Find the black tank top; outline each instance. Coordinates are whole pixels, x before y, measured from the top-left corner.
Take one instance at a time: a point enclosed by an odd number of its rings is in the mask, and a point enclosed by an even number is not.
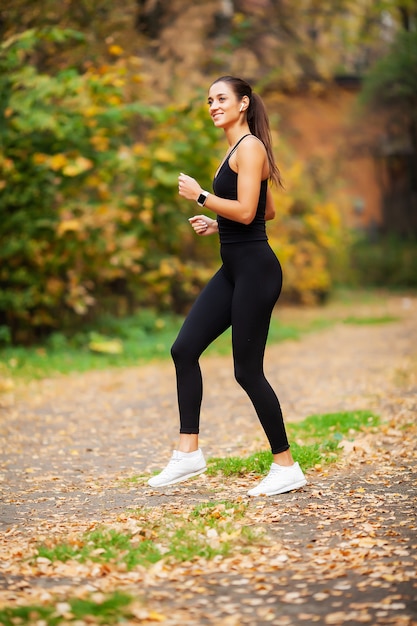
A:
[[[221,216],[217,216],[219,234],[221,243],[237,243],[255,241],[266,241],[267,239],[265,224],[265,213],[267,189],[268,179],[261,181],[258,205],[254,219],[250,224],[246,225],[241,223]],[[233,200],[237,200],[237,185],[238,175],[230,168],[229,161],[230,157],[243,139],[250,135],[244,135],[235,145],[221,166],[213,181],[213,190],[216,196],[227,199]]]

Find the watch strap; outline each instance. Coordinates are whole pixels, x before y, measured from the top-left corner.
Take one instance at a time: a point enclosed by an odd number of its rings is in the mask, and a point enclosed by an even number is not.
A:
[[[204,205],[209,194],[210,193],[206,191],[202,191],[197,200],[197,204],[202,207]]]

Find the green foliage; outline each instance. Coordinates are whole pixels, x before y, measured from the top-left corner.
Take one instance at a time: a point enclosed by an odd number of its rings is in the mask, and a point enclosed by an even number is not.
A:
[[[372,286],[382,286],[390,288],[417,288],[417,242],[415,238],[405,239],[392,235],[380,237],[376,240],[371,240],[364,235],[356,236],[350,252],[352,271],[352,280],[358,284]]]
[[[59,332],[53,332],[42,345],[28,346],[6,346],[0,350],[0,377],[6,375],[15,378],[36,379],[60,373],[66,374],[75,371],[82,372],[94,369],[135,365],[155,359],[168,358],[170,349],[178,331],[181,321],[179,317],[145,309],[125,318],[116,318],[107,314],[98,317],[93,324],[86,324],[84,329],[69,336]]]
[[[112,62],[104,65],[87,64],[83,69],[57,67],[48,73],[39,71],[37,61],[46,45],[55,49],[81,36],[73,31],[51,28],[25,31],[0,45],[1,92],[0,109],[0,292],[0,343],[30,343],[48,336],[53,331],[82,328],[106,309],[121,317],[144,306],[184,313],[212,272],[213,264],[218,262],[218,237],[196,238],[186,221],[195,208],[177,194],[177,174],[183,170],[208,188],[217,163],[217,132],[205,110],[203,93],[194,101],[182,105],[146,106],[145,88],[139,60],[126,56],[120,46],[109,46]],[[339,206],[325,200],[323,180],[332,176],[321,167],[289,162],[286,172],[287,191],[277,194],[277,217],[269,229],[271,242],[284,266],[286,294],[293,299],[310,303],[327,296],[332,287],[336,266],[345,242]],[[89,339],[90,348],[115,355],[123,347],[97,328]]]
[[[346,436],[366,428],[374,427],[379,424],[379,417],[368,411],[348,411],[344,412],[309,416],[300,422],[287,425],[293,457],[306,470],[318,464],[334,462],[338,456],[338,443]],[[212,458],[208,459],[208,468],[207,473],[212,475],[222,472],[225,476],[240,475],[248,473],[265,474],[269,471],[272,460],[272,455],[270,451],[260,451],[245,458],[241,457]]]
[[[329,436],[339,439],[353,431],[358,433],[362,428],[377,427],[381,419],[370,411],[364,410],[358,410],[356,411],[346,411],[310,416],[298,423],[291,424],[289,428],[293,438],[294,437],[305,439],[313,438],[315,440],[320,441]]]
[[[288,164],[285,168],[285,192],[276,192],[275,197],[277,212],[275,220],[267,225],[271,245],[281,262],[285,278],[283,289],[284,296],[293,301],[310,304],[322,301],[328,296],[346,264],[346,252],[349,246],[349,233],[343,222],[343,207],[338,200],[332,164],[321,161],[306,163],[292,158],[284,153],[284,157]],[[331,189],[335,200],[327,199]]]
[[[192,265],[193,241],[187,221],[189,207],[177,195],[177,176],[181,169],[198,176],[202,183],[207,182],[212,169],[207,154],[213,152],[215,137],[204,110],[192,103],[185,106],[159,108],[143,105],[140,96],[141,75],[134,59],[119,59],[111,65],[88,68],[82,73],[74,69],[60,69],[53,75],[39,72],[34,61],[36,51],[45,38],[55,42],[75,36],[73,32],[51,29],[44,32],[27,31],[3,43],[0,49],[0,111],[2,152],[0,156],[0,325],[9,327],[14,341],[30,340],[32,331],[62,327],[97,309],[110,297],[123,310],[135,303],[144,303],[177,309],[183,308],[207,274],[203,271],[201,277]]]
[[[0,377],[5,376],[14,378],[37,379],[60,373],[65,374],[76,371],[80,372],[111,367],[124,367],[148,362],[155,359],[165,359],[170,357],[170,348],[178,333],[183,317],[150,309],[142,309],[134,314],[122,318],[106,313],[100,315],[91,322],[86,322],[82,330],[67,334],[57,331],[52,332],[41,344],[30,346],[11,346],[7,327],[0,327]],[[302,333],[313,331],[329,323],[322,320],[314,320],[307,324],[283,324],[277,316],[272,316],[269,337],[270,344],[292,339],[298,339]],[[231,354],[231,333],[229,329],[206,350],[206,355],[220,355]]]
[[[126,620],[130,615],[129,606],[132,602],[132,598],[127,594],[116,591],[106,596],[91,596],[91,598],[68,598],[62,603],[39,605],[32,605],[17,607],[6,607],[0,610],[0,623],[4,626],[43,624],[49,626],[56,626],[63,623],[68,624],[73,622],[79,623],[83,620],[97,624],[109,625],[120,623],[121,619]]]
[[[145,537],[140,536],[140,541],[133,540],[132,535],[119,532],[113,529],[97,529],[86,534],[82,538],[77,540],[74,544],[60,543],[52,546],[42,545],[38,547],[38,556],[54,561],[58,560],[65,562],[71,559],[76,559],[81,562],[85,561],[123,563],[129,570],[140,564],[157,562],[161,558],[162,554],[154,542]]]
[[[125,566],[129,571],[139,565],[148,566],[163,559],[176,562],[187,561],[197,557],[210,559],[218,555],[226,556],[230,552],[232,545],[237,543],[246,546],[249,538],[241,536],[241,529],[236,529],[236,523],[241,521],[244,517],[247,505],[243,503],[223,502],[200,503],[190,511],[179,514],[166,514],[163,520],[159,518],[154,519],[139,509],[135,514],[138,519],[138,526],[135,532],[123,532],[110,528],[98,528],[83,535],[74,537],[70,543],[60,543],[55,540],[51,540],[37,547],[37,556],[54,561],[76,560],[82,562],[110,563],[116,567]]]
[[[361,96],[362,101],[378,107],[394,107],[406,112],[408,116],[417,119],[417,30],[406,31],[400,30],[388,54],[375,63],[365,79]]]
[[[357,325],[374,325],[390,323],[399,320],[399,318],[391,315],[383,315],[385,316],[371,317],[367,317],[349,316],[342,321],[346,324]]]

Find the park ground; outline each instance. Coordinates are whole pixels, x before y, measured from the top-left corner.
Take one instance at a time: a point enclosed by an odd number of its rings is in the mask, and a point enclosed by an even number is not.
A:
[[[319,315],[326,323],[298,339],[267,346],[266,363],[267,376],[277,391],[288,423],[299,422],[308,416],[347,411],[369,411],[380,417],[380,425],[351,433],[340,441],[341,452],[333,463],[318,463],[307,470],[308,485],[299,491],[273,497],[249,499],[245,492],[260,478],[249,472],[230,476],[205,474],[189,482],[156,491],[147,486],[147,477],[165,464],[176,442],[177,420],[174,372],[169,360],[144,366],[73,374],[17,384],[0,394],[0,437],[1,447],[0,624],[140,624],[241,626],[325,624],[417,625],[417,418],[417,296],[408,294],[380,294],[373,297],[334,303],[320,309],[283,307],[276,313],[285,321],[305,323]],[[266,447],[263,433],[246,397],[233,379],[231,357],[210,356],[202,359],[205,385],[201,445],[207,457],[246,457]],[[52,550],[65,544],[77,551],[97,532],[103,537],[128,536],[137,547],[149,540],[167,552],[180,528],[203,551],[188,558],[172,557],[128,566],[126,546],[107,559],[101,558],[107,549],[95,543],[87,558],[59,559],[56,552],[40,552],[40,545]],[[75,600],[90,602],[82,614],[77,614]],[[12,611],[25,606],[35,607],[25,617]],[[98,615],[97,606],[110,606],[109,613]]]

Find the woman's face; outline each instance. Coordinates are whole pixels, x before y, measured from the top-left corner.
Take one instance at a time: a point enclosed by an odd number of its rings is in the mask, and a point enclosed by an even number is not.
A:
[[[235,93],[228,82],[215,82],[210,88],[208,96],[209,111],[215,126],[219,128],[225,128],[239,120],[240,116],[239,108],[242,103],[237,98]]]

